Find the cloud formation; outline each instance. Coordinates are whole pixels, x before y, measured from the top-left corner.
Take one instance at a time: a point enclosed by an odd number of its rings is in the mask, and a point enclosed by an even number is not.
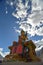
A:
[[[17,10],[16,14],[14,11],[12,14],[13,16],[19,19],[21,19],[21,21],[25,19],[26,18],[28,14],[27,11],[29,10],[30,6],[28,6],[28,4],[29,0],[25,1],[25,6],[22,1],[23,0],[18,0],[18,4],[16,1],[16,12]]]
[[[28,32],[31,36],[40,35],[38,36],[43,36],[43,0],[35,0],[37,1],[33,0],[25,0],[25,2],[24,4],[22,0],[7,0],[6,3],[10,5],[12,8],[12,6],[16,8],[15,9],[12,13],[12,16],[16,17],[18,20],[16,23],[19,25],[19,28],[14,30],[19,33],[22,28],[23,30]]]
[[[36,48],[41,48],[43,45],[43,39],[36,41],[32,41],[35,42]]]
[[[27,14],[29,13],[27,11],[30,6],[28,6],[28,1],[30,0],[26,1],[25,6],[24,5],[22,2],[22,0],[21,1],[19,0],[19,4],[18,2],[17,7],[16,9],[17,11],[15,14],[13,11],[12,15],[17,18],[20,19],[21,17],[21,19],[18,24],[19,24],[19,29],[23,29],[23,30],[28,32],[31,36],[34,36],[35,34],[41,36],[43,35],[43,13],[42,15],[43,11],[43,6],[42,8],[43,2],[42,4],[43,1],[37,0],[36,1],[32,0],[32,9],[31,14]],[[26,17],[26,21],[25,19]]]
[[[3,48],[0,48],[0,51],[3,51]]]
[[[3,52],[3,48],[0,48],[0,54],[3,58],[4,57],[10,53],[8,52]]]

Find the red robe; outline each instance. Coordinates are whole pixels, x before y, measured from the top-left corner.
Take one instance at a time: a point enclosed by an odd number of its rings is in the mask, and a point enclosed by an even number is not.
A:
[[[22,54],[22,48],[23,48],[21,44],[19,44],[16,51],[17,54]]]
[[[16,53],[16,47],[13,47],[12,50],[12,54]]]

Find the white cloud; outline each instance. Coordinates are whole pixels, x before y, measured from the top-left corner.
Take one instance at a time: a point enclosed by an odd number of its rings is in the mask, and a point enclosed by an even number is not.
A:
[[[16,32],[20,33],[20,30],[15,29]]]
[[[0,48],[0,54],[3,58],[4,57],[10,53],[8,52],[3,52],[3,48]]]
[[[15,15],[15,12],[12,13],[12,15],[18,18],[21,18],[23,20],[27,15],[27,10],[29,9],[28,2],[27,0],[24,6],[23,2],[22,4],[22,0],[17,0],[20,2],[15,4],[17,5],[16,9],[17,13]]]
[[[43,47],[43,46],[39,46],[41,47],[35,49],[35,51],[38,51],[42,49]]]
[[[35,0],[37,1],[33,0],[32,1],[33,6],[32,4],[32,10],[42,10],[43,8],[43,0]]]
[[[3,51],[3,48],[0,48],[0,51]]]
[[[39,4],[39,0],[34,1],[36,0],[32,0],[32,10],[40,10],[41,8],[41,6]]]
[[[8,1],[7,4],[9,1],[10,4],[8,5],[13,4],[13,5],[16,4],[16,8],[15,11],[12,12],[12,15],[21,21],[17,22],[19,23],[15,22],[18,24],[19,24],[19,28],[18,30],[16,30],[16,32],[20,31],[19,29],[22,29],[25,31],[26,31],[32,36],[36,35],[34,34],[38,35],[43,36],[43,26],[41,27],[40,27],[43,23],[43,5],[42,7],[43,3],[43,0],[31,0],[32,2],[32,11],[30,15],[29,12],[27,12],[30,7],[28,4],[29,0],[24,0],[26,1],[24,6],[24,4],[23,4],[22,0],[15,0],[14,2],[11,0],[6,0]],[[15,12],[16,10],[16,14]],[[30,26],[31,24],[31,28]],[[38,26],[38,30],[37,28]],[[26,20],[25,21],[25,19],[26,19]],[[25,23],[25,24],[24,25],[24,23]]]
[[[43,36],[43,27],[40,27],[37,31],[36,29],[36,34],[40,36]]]
[[[28,31],[26,32],[32,35],[30,36],[34,36],[36,34],[40,36],[42,36],[43,34],[43,25],[41,28],[40,26],[38,30],[35,26],[30,27],[30,25],[29,24],[31,23],[26,24],[27,23],[18,23],[20,24],[19,28],[25,30],[23,31]]]
[[[35,0],[32,1],[33,5],[32,3],[32,14],[31,14],[27,16],[28,13],[27,13],[27,9],[25,10],[25,8],[21,2],[19,5],[20,7],[18,7],[22,9],[19,10],[19,8],[16,14],[17,15],[14,14],[15,17],[16,15],[18,19],[19,18],[21,17],[21,20],[18,24],[20,25],[19,28],[25,30],[23,31],[27,31],[30,35],[31,33],[31,36],[34,36],[35,34],[41,36],[43,35],[43,26],[41,27],[40,27],[43,23],[43,16],[42,12],[43,14],[42,8],[42,4],[38,4],[41,2],[39,0],[33,1]],[[27,17],[27,20],[25,21],[22,20],[26,18],[24,17]],[[31,29],[30,26],[28,24],[32,25],[31,26]],[[39,27],[39,29],[35,28],[38,27]],[[26,13],[24,12],[25,11],[26,11]],[[22,6],[20,6],[21,4]],[[27,3],[27,2],[26,1],[26,3]],[[35,5],[36,6],[34,6],[34,5]],[[40,6],[40,7],[39,8],[39,6]],[[34,10],[33,8],[34,7]],[[22,13],[22,11],[23,11],[23,12]],[[24,23],[24,24],[23,25],[23,23]],[[41,23],[42,23],[42,24],[41,25]]]
[[[27,19],[28,22],[30,18],[32,26],[39,26],[41,21],[43,24],[43,13],[42,15],[43,11],[35,11],[37,12],[33,12]],[[33,13],[33,17],[32,15]]]
[[[13,0],[6,0],[6,4],[11,6],[12,8],[14,4]]]
[[[43,39],[36,41],[35,42],[35,43],[42,44],[43,44]]]
[[[43,46],[43,39],[36,41],[34,41],[36,46],[36,48]]]
[[[5,9],[5,13],[8,14],[8,10],[6,6]]]
[[[11,52],[4,52],[3,55],[4,53],[4,57],[10,53]]]
[[[6,15],[8,13],[7,9],[6,11]]]
[[[11,2],[10,5],[13,6],[13,2]]]
[[[37,41],[33,40],[34,44],[35,42],[36,47],[35,51],[40,51],[43,47],[43,37],[42,39]]]

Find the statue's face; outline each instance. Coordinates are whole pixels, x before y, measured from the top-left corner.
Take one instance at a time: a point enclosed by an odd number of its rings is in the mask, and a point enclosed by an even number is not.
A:
[[[26,33],[22,32],[21,34],[24,35]]]

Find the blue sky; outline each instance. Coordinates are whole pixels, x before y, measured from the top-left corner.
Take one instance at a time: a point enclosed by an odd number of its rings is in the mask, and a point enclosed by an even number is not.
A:
[[[18,37],[20,33],[21,29],[24,29],[22,30],[27,31],[29,40],[31,39],[35,41],[39,41],[40,42],[41,41],[42,43],[43,39],[43,16],[42,18],[43,14],[42,15],[43,11],[43,6],[42,8],[43,3],[42,5],[43,0],[42,1],[38,0],[40,1],[36,0],[37,1],[31,0],[33,1],[29,0],[22,0],[24,1],[20,0],[0,0],[0,48],[3,48],[3,52],[8,51],[9,51],[8,46],[12,45],[12,43],[15,39],[16,42],[18,39]],[[39,5],[40,5],[40,6],[39,7]]]

